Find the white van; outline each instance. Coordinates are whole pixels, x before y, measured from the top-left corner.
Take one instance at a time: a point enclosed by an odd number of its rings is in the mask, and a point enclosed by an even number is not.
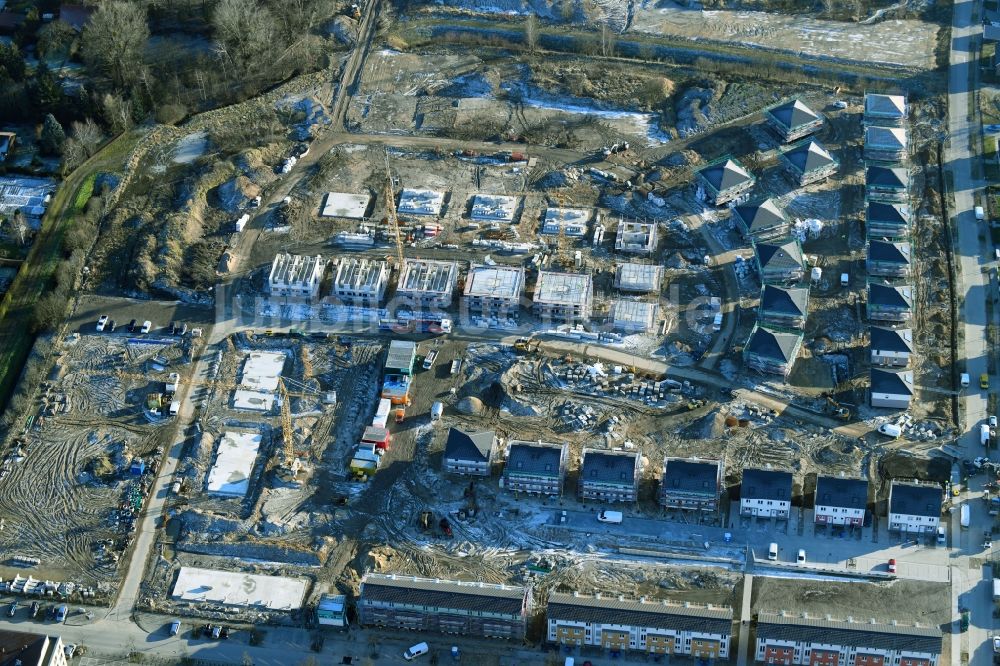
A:
[[[985,423],[980,425],[980,435],[981,445],[988,446],[990,442],[990,428],[988,424]]]
[[[962,503],[960,510],[960,524],[962,528],[968,528],[970,525],[971,512],[970,507],[967,503]]]
[[[970,383],[970,375],[967,373],[961,373],[960,378],[960,383],[963,388],[969,387]]]
[[[946,545],[946,532],[944,527],[937,527],[937,541],[938,545]]]
[[[429,652],[429,646],[425,641],[412,646],[403,653],[404,660],[410,661]]]
[[[443,414],[443,402],[434,402],[432,405],[430,415],[431,421],[434,422],[440,420]]]
[[[772,561],[776,561],[778,558],[778,554],[779,550],[777,542],[771,542],[768,549],[768,560]]]
[[[623,520],[623,514],[619,511],[614,511],[602,510],[597,517],[598,521],[608,523],[621,524]]]
[[[888,424],[883,424],[878,427],[878,433],[894,438],[898,438],[902,435],[902,430],[900,426],[894,424]]]
[[[985,220],[985,209],[981,206],[974,206],[974,212],[976,220]]]

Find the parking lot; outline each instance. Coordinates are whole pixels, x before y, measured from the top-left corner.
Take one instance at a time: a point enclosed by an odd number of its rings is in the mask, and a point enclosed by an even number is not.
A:
[[[159,335],[168,334],[170,323],[175,321],[186,323],[190,329],[201,327],[207,335],[207,328],[213,324],[215,319],[215,309],[210,307],[191,305],[179,302],[150,301],[138,299],[93,296],[81,299],[80,303],[69,322],[69,330],[85,334],[96,333],[95,327],[101,315],[107,315],[117,323],[116,335],[127,335],[127,326],[133,318],[139,326],[148,319],[153,324],[149,335]]]

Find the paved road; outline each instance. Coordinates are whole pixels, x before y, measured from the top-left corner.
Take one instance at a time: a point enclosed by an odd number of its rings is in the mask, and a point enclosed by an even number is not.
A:
[[[987,414],[986,393],[978,389],[978,375],[989,371],[986,338],[986,297],[982,269],[988,250],[980,240],[980,225],[973,212],[981,193],[973,172],[973,160],[978,158],[976,147],[980,129],[970,113],[970,105],[975,103],[976,75],[982,28],[977,18],[981,12],[980,0],[956,0],[954,7],[948,95],[948,117],[949,139],[945,147],[945,159],[953,182],[951,222],[958,235],[955,246],[959,275],[956,291],[961,301],[962,336],[960,353],[965,362],[959,367],[973,377],[972,386],[966,390],[960,413],[961,426],[965,431],[958,443],[964,450],[966,457],[980,455],[982,451],[975,428]],[[958,605],[963,602],[971,609],[970,628],[967,633],[956,633],[952,645],[951,663],[961,663],[961,653],[969,653],[971,666],[992,664],[992,655],[984,646],[993,627],[992,604],[984,601],[990,597],[982,590],[983,574],[979,567],[973,567],[969,556],[961,555],[953,561],[952,594],[954,619],[958,621]],[[958,538],[966,554],[972,545],[969,540],[981,539],[981,530],[969,530],[952,536]],[[974,521],[974,525],[990,525],[990,516]]]

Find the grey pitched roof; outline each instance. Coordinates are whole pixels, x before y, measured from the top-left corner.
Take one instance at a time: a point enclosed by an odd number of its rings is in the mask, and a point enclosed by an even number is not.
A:
[[[942,647],[942,633],[937,627],[918,627],[854,622],[781,616],[775,613],[759,612],[756,636],[761,639],[787,641],[798,643],[816,643],[886,650],[902,650],[932,654],[940,654]]]
[[[698,607],[613,598],[598,598],[553,592],[549,595],[546,615],[549,620],[622,625],[726,635],[732,634],[732,609],[727,607]]]
[[[895,242],[876,240],[870,240],[868,248],[868,259],[873,261],[886,262],[908,265],[911,261],[911,247],[909,242]]]
[[[899,167],[870,166],[866,168],[866,184],[872,186],[898,188],[905,189],[909,184],[909,175],[907,169]]]
[[[804,267],[802,248],[795,239],[790,238],[774,242],[760,242],[754,244],[760,269],[785,270]]]
[[[748,230],[752,233],[759,230],[772,228],[786,223],[787,219],[782,211],[771,198],[762,202],[751,204],[742,205],[734,207],[734,214],[738,216]]]
[[[17,664],[41,664],[45,655],[46,649],[46,636],[32,633],[5,630],[0,632],[0,666],[13,666]]]
[[[902,149],[906,147],[908,143],[908,138],[905,128],[892,128],[876,126],[869,126],[865,128],[864,139],[864,143],[865,147],[885,148],[895,150]]]
[[[590,481],[606,483],[632,484],[635,480],[636,467],[638,459],[638,453],[626,452],[596,451],[592,449],[584,449],[582,467],[580,475],[581,480],[585,482]]]
[[[870,349],[895,352],[908,352],[912,353],[913,349],[912,344],[912,329],[893,329],[882,327],[872,326],[870,329]]]
[[[908,286],[895,286],[872,282],[868,284],[868,297],[870,303],[885,306],[890,306],[908,309],[912,307],[912,288]]]
[[[534,443],[526,442],[511,442],[509,449],[508,459],[505,469],[505,473],[522,473],[536,475],[559,477],[561,473],[561,457],[566,445]]]
[[[904,204],[893,204],[873,201],[867,203],[866,214],[866,218],[870,221],[877,221],[907,224],[910,217],[909,207]]]
[[[516,616],[521,614],[525,592],[523,587],[424,579],[405,576],[397,576],[382,574],[367,574],[361,584],[361,604],[372,601],[411,605],[500,613]]]
[[[714,497],[719,493],[719,469],[722,461],[714,460],[705,460],[668,458],[665,463],[665,467],[661,486],[668,491],[672,490],[690,493],[699,493]]]
[[[472,433],[468,433],[452,426],[449,431],[445,447],[445,458],[469,461],[490,462],[491,454],[495,444],[495,433],[491,431],[484,431]]]
[[[906,112],[906,102],[904,96],[867,93],[865,96],[865,113],[903,117]]]
[[[912,396],[913,392],[913,375],[911,371],[892,371],[873,367],[870,369],[871,391],[874,393],[884,393],[888,394]]]
[[[830,506],[854,509],[867,509],[868,481],[864,479],[824,476],[819,476],[817,480],[817,486],[815,494],[815,506]]]
[[[698,173],[717,191],[721,192],[746,182],[754,180],[754,176],[747,171],[737,160],[728,159],[723,161],[703,167]]]
[[[740,494],[740,498],[748,498],[768,500],[790,501],[792,492],[792,473],[787,471],[749,468],[743,471]]]
[[[814,112],[800,100],[796,99],[778,105],[765,111],[769,116],[785,128],[789,130],[811,123],[822,118],[820,115]]]
[[[897,481],[893,481],[891,486],[889,512],[899,514],[932,517],[940,517],[943,503],[943,492],[940,486],[933,484],[916,484]]]
[[[783,152],[783,156],[803,174],[837,162],[835,158],[820,144],[814,140],[810,139],[799,143]]]
[[[806,287],[783,287],[765,284],[762,289],[760,305],[761,310],[785,314],[794,316],[805,315],[807,311],[810,290]]]
[[[787,362],[791,360],[797,355],[799,347],[803,339],[803,334],[799,332],[790,332],[782,331],[763,326],[755,326],[747,343],[745,349],[765,358],[770,358]]]

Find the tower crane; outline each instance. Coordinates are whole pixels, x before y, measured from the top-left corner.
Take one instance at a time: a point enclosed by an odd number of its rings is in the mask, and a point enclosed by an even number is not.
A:
[[[388,150],[384,152],[386,176],[385,194],[387,221],[391,226],[394,237],[396,248],[396,254],[397,268],[400,272],[400,277],[402,274],[404,257],[403,252],[403,245],[400,232],[398,218],[394,200],[395,197],[389,161]]]

